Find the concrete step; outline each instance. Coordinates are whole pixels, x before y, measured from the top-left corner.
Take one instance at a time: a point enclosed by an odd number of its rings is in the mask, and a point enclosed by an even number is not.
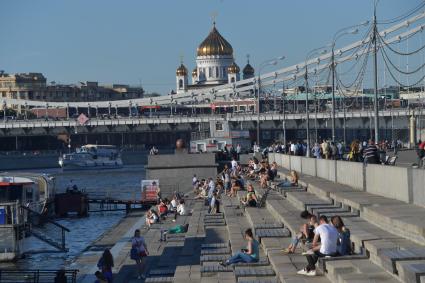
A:
[[[339,260],[331,261],[327,262],[326,266],[327,270],[326,276],[333,282],[342,282],[346,283],[351,282],[389,282],[394,283],[399,281],[392,276],[382,268],[374,264],[368,259],[362,259],[358,260]]]
[[[173,277],[148,277],[150,278],[146,278],[144,282],[149,283],[172,283],[174,279]],[[140,282],[140,280],[138,280],[134,282]]]
[[[255,230],[255,234],[261,241],[261,238],[281,237],[290,237],[291,234],[289,230],[285,228],[280,228],[278,229],[257,229]]]
[[[173,276],[175,272],[175,269],[171,268],[162,268],[158,269],[153,269],[149,271],[149,277],[154,276],[163,276],[161,277],[169,276]]]
[[[238,283],[280,283],[276,276],[265,276],[260,278],[258,277],[242,277],[238,278]]]
[[[229,257],[229,255],[204,255],[200,257],[200,261],[201,263],[206,262],[219,262],[227,260]]]
[[[380,257],[382,265],[387,271],[397,274],[398,273],[397,266],[397,262],[405,261],[420,260],[425,260],[425,248],[411,247],[413,248],[401,249],[390,249],[382,250],[378,256]]]
[[[309,192],[287,192],[286,195],[287,200],[293,204],[293,206],[294,206],[300,210],[304,210],[306,209],[308,205],[327,205],[332,204],[332,200],[327,200],[320,198],[313,194]]]
[[[398,271],[399,278],[403,281],[406,282],[421,283],[421,276],[424,280],[425,278],[425,260],[419,260],[415,261],[399,261],[396,263],[396,267]]]
[[[204,276],[210,274],[210,275],[215,273],[224,272],[233,272],[233,267],[231,266],[222,266],[218,264],[213,264],[215,265],[210,265],[202,266],[200,272],[201,270],[201,276]]]
[[[268,266],[260,267],[255,267],[253,266],[249,267],[245,267],[235,266],[235,270],[234,272],[237,279],[241,278],[242,277],[249,277],[253,276],[257,277],[270,276],[274,276],[275,272],[272,267]]]
[[[214,248],[212,249],[222,248],[226,248],[230,245],[227,243],[210,243],[208,244],[203,244],[201,245],[201,249],[209,249]]]
[[[230,253],[230,248],[228,248],[230,247],[226,248],[208,249],[202,249],[201,251],[201,255],[217,255],[222,254],[220,255],[225,255]]]

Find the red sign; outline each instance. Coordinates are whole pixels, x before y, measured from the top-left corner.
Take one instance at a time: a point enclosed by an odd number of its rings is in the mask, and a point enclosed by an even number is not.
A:
[[[82,125],[86,124],[89,120],[89,118],[85,115],[83,113],[79,115],[77,119],[78,123],[81,125]]]

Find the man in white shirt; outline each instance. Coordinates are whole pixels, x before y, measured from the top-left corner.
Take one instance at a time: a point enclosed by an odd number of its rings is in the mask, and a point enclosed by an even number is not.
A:
[[[295,143],[291,142],[290,145],[290,151],[291,155],[295,155],[296,148]]]
[[[319,218],[320,225],[316,228],[314,232],[315,234],[312,245],[312,249],[305,253],[308,263],[308,264],[304,269],[296,272],[301,275],[312,276],[316,276],[316,269],[315,265],[320,257],[331,256],[335,256],[337,252],[338,232],[336,228],[332,225],[328,223],[327,216],[323,215]],[[318,242],[320,237],[320,243]]]
[[[232,170],[233,172],[236,171],[238,163],[237,162],[234,157],[231,162]]]

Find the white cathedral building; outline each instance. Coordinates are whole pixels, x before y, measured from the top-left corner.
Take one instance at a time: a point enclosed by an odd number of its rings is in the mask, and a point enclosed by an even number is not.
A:
[[[176,90],[177,94],[184,93],[193,89],[200,89],[206,87],[210,87],[235,82],[240,80],[240,68],[236,63],[233,56],[233,49],[230,43],[220,34],[216,28],[215,23],[213,23],[213,27],[209,34],[202,42],[197,49],[196,66],[192,72],[192,84],[189,84],[187,69],[182,62],[176,71]],[[243,79],[253,78],[254,74],[254,68],[250,65],[249,60],[243,70]]]

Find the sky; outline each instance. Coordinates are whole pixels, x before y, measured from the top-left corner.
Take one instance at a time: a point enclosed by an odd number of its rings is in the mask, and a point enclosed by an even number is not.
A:
[[[97,81],[101,84],[124,83],[132,85],[141,85],[149,92],[169,93],[171,89],[175,89],[175,69],[179,66],[181,56],[190,72],[195,66],[196,48],[208,34],[212,26],[212,15],[216,15],[216,28],[232,44],[236,62],[242,69],[246,62],[246,55],[250,53],[250,62],[256,68],[262,61],[283,55],[287,57],[278,67],[284,67],[303,61],[310,50],[328,44],[338,29],[372,19],[373,9],[373,0],[175,0],[71,0],[0,0],[0,69],[8,73],[31,72],[42,72],[51,83],[75,83],[87,81]],[[422,0],[382,0],[378,2],[377,20],[391,19],[417,6]],[[359,39],[352,36],[345,43]],[[343,39],[338,44],[345,44]]]

